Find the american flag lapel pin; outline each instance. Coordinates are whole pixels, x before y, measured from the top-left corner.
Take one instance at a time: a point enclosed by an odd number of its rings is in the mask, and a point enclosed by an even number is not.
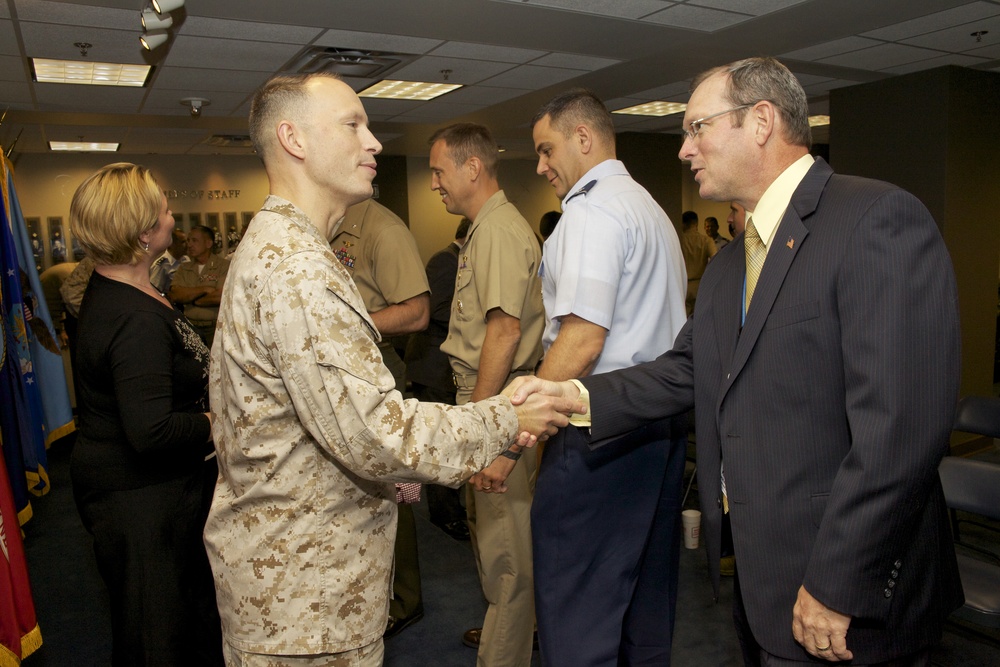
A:
[[[795,241],[792,237],[789,237],[789,238],[786,244],[789,249],[793,249]]]

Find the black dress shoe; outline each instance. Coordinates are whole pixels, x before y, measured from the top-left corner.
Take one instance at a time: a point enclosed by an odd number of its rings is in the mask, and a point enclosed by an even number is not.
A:
[[[470,541],[470,533],[466,520],[454,520],[446,523],[440,526],[445,533],[454,539],[460,541]]]
[[[390,615],[388,618],[386,629],[383,635],[383,639],[388,639],[398,634],[408,627],[420,621],[424,616],[423,610],[407,618],[397,618]]]

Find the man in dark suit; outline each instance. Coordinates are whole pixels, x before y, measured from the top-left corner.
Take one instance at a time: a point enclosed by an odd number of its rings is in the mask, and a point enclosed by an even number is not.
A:
[[[720,544],[725,513],[731,526],[738,568],[734,612],[747,664],[791,665],[852,659],[854,665],[926,665],[945,618],[963,600],[936,466],[945,453],[957,398],[960,360],[956,286],[950,259],[933,218],[915,197],[886,183],[834,174],[824,161],[810,157],[806,97],[795,77],[774,59],[753,57],[697,76],[686,112],[681,159],[690,162],[703,199],[738,202],[747,209],[746,232],[718,254],[704,275],[695,311],[669,352],[653,362],[571,383],[525,382],[517,394],[538,390],[572,396],[589,391],[590,413],[576,423],[590,423],[592,447],[600,446],[623,432],[696,405],[699,492],[710,575],[718,591]]]

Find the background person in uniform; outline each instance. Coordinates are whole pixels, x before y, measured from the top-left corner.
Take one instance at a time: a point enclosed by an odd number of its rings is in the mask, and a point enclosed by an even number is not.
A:
[[[476,124],[455,124],[439,130],[430,139],[431,188],[439,194],[448,212],[472,219],[467,242],[460,253],[448,336],[440,349],[449,356],[457,388],[456,399],[459,405],[496,395],[515,376],[532,372],[541,355],[541,336],[544,322],[538,273],[541,252],[535,234],[513,204],[508,201],[497,180],[498,148],[488,129]],[[534,623],[530,521],[530,510],[536,475],[536,450],[507,452],[503,461],[522,460],[505,482],[497,476],[506,468],[499,459],[473,477],[465,495],[472,545],[488,607],[482,627],[467,630],[462,641],[478,649],[477,664],[486,667],[528,667],[533,647]],[[491,493],[506,488],[503,494]]]
[[[78,262],[63,262],[43,271],[39,277],[53,325],[61,348],[66,348],[69,342],[65,327],[66,306],[60,291],[61,286],[72,273],[77,266]]]
[[[531,514],[537,615],[542,662],[554,665],[669,665],[678,576],[680,503],[686,451],[685,420],[674,426],[669,419],[631,435],[613,448],[592,451],[580,429],[567,428],[546,444]],[[557,381],[625,367],[656,358],[671,342],[684,323],[685,268],[677,233],[665,213],[616,158],[614,123],[604,104],[588,90],[572,90],[551,100],[535,116],[531,133],[539,157],[537,171],[551,183],[563,203],[563,215],[553,235],[546,241],[541,274],[546,315],[545,354],[537,376]]]
[[[149,282],[150,265],[169,245],[174,222],[161,189],[148,170],[126,162],[104,166],[80,185],[72,199],[70,217],[75,237],[96,266],[89,282],[80,312],[76,383],[80,425],[70,464],[74,495],[84,525],[92,537],[97,566],[108,589],[112,624],[112,665],[188,664],[222,665],[221,632],[209,564],[201,537],[217,473],[207,404],[209,351],[184,318]]]
[[[717,219],[713,216],[709,216],[705,218],[705,231],[707,236],[715,243],[716,251],[720,250],[728,244],[730,240],[724,237],[719,234],[719,224]]]
[[[173,277],[181,263],[190,261],[186,255],[187,235],[181,230],[174,227],[171,244],[163,254],[153,262],[150,274],[150,280],[160,293],[165,295],[169,293]]]
[[[726,251],[708,267],[696,309],[669,352],[652,363],[580,380],[593,406],[590,441],[594,447],[662,415],[684,412],[696,403],[699,498],[710,573],[718,592],[722,514],[729,509],[736,554],[734,614],[747,665],[814,665],[823,661],[895,667],[930,664],[930,650],[949,614],[962,604],[962,592],[937,465],[947,449],[958,396],[960,363],[956,281],[946,246],[930,213],[914,196],[888,183],[835,174],[823,160],[811,157],[807,99],[795,75],[773,58],[750,58],[697,75],[684,118],[685,138],[679,156],[692,166],[702,199],[736,201],[747,209],[744,253]],[[576,396],[579,387],[565,383],[544,390]]]
[[[230,262],[214,253],[215,235],[211,228],[199,225],[192,228],[188,234],[186,244],[187,254],[191,261],[182,263],[175,273],[168,295],[172,302],[183,307],[184,313],[206,345],[211,348],[214,337],[220,301]]]
[[[695,211],[685,211],[682,215],[683,232],[680,237],[680,241],[686,267],[687,277],[686,311],[689,317],[693,312],[700,282],[708,263],[717,251],[716,247],[713,241],[701,233],[698,227],[699,218]]]
[[[745,229],[745,220],[746,212],[743,206],[736,202],[730,202],[730,210],[727,219],[728,226],[731,236],[735,239],[738,234],[744,233]]]
[[[371,198],[349,208],[331,243],[334,253],[351,276],[370,316],[383,339],[378,344],[383,363],[392,373],[397,391],[404,392],[406,384],[404,363],[390,341],[391,337],[403,336],[425,329],[429,321],[430,306],[429,287],[414,238],[405,224],[396,214]],[[397,516],[393,593],[385,637],[391,637],[424,616],[416,536],[416,525],[411,504],[401,502]]]
[[[328,73],[273,77],[255,93],[250,109],[250,135],[268,176],[270,192],[237,249],[221,306],[220,327],[211,360],[210,394],[220,473],[204,536],[217,586],[227,664],[250,666],[381,665],[388,612],[396,515],[395,482],[420,481],[458,485],[517,441],[520,431],[542,434],[567,421],[563,413],[583,406],[568,401],[540,402],[515,410],[504,395],[461,407],[404,400],[376,348],[380,337],[358,291],[329,244],[349,205],[371,198],[380,143],[370,133],[364,108],[351,87]]]
[[[455,404],[456,390],[449,360],[439,347],[447,337],[460,250],[465,242],[471,222],[464,217],[456,228],[454,241],[431,257],[425,268],[430,290],[430,323],[425,330],[413,334],[408,342],[405,358],[408,379],[414,396],[419,400]],[[469,540],[465,509],[461,503],[459,490],[434,484],[424,486],[430,521],[456,540]]]

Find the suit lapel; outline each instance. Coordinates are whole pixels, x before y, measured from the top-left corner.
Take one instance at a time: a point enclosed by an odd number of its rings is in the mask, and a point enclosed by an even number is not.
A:
[[[822,159],[817,159],[795,192],[774,235],[754,293],[752,302],[737,341],[731,363],[722,368],[726,369],[719,398],[719,406],[747,362],[761,333],[794,259],[804,243],[809,231],[802,221],[815,211],[824,188],[833,171]],[[745,275],[745,257],[742,263],[737,262],[743,269],[736,291],[742,293],[742,282]],[[740,308],[738,303],[735,309],[738,332]],[[722,356],[723,361],[728,357]]]

